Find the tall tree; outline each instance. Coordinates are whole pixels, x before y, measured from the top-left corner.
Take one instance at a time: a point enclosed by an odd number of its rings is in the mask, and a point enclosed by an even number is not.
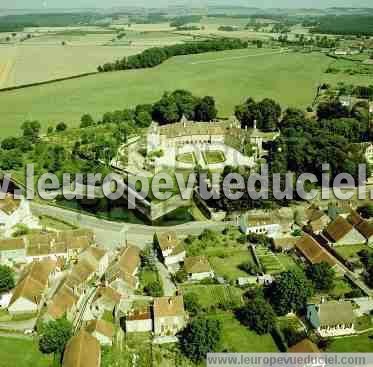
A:
[[[257,103],[252,98],[248,98],[244,104],[236,106],[235,110],[235,114],[237,118],[241,123],[242,128],[253,128],[254,126],[254,121],[261,123],[262,117],[261,112],[259,108]]]
[[[198,363],[199,362],[206,358],[207,353],[216,351],[221,339],[221,325],[219,320],[203,318],[196,318],[180,333],[180,342],[181,348],[184,354],[193,361]]]
[[[7,267],[9,266],[0,265],[0,294],[4,292],[8,292],[10,290],[14,288],[15,284],[14,278],[14,274],[11,268]]]
[[[68,341],[72,335],[72,327],[71,323],[64,318],[62,318],[55,321],[52,321],[42,324],[40,331],[39,348],[41,352],[45,354],[49,354],[62,355],[63,352]]]
[[[333,268],[326,262],[322,262],[322,263],[310,265],[307,269],[306,272],[307,277],[313,282],[314,288],[318,290],[327,291],[333,288],[334,284],[335,276],[335,272]]]
[[[326,119],[331,119],[335,118],[336,119],[344,117],[349,117],[350,115],[348,108],[342,105],[342,104],[339,100],[333,99],[333,100],[325,102],[320,103],[317,110],[317,116],[319,120]]]
[[[278,125],[282,110],[280,105],[273,100],[267,98],[258,103],[258,107],[260,111],[262,117],[259,121],[258,128],[265,131],[272,131],[276,129]]]
[[[271,332],[276,323],[276,316],[271,306],[263,297],[258,296],[251,300],[247,305],[240,309],[237,313],[238,318],[240,322],[247,326],[256,332],[260,335],[265,334]]]
[[[33,142],[35,142],[39,137],[41,126],[39,122],[37,121],[26,121],[22,124],[21,128],[23,132],[23,136],[28,138]]]
[[[303,271],[299,270],[290,270],[283,273],[272,284],[270,291],[270,300],[275,312],[279,315],[286,315],[287,313],[300,311],[304,309],[306,305],[308,297],[312,296],[313,290],[312,285],[305,275]]]
[[[81,122],[80,127],[83,128],[85,128],[94,125],[94,121],[91,115],[89,114],[84,114],[81,118]]]
[[[167,93],[162,96],[161,100],[154,104],[152,113],[153,119],[161,124],[167,124],[177,122],[181,120],[181,115],[177,104],[175,98],[171,96]]]
[[[195,108],[195,120],[198,121],[207,121],[205,122],[213,121],[217,116],[217,111],[214,98],[209,96],[207,96],[202,98]]]

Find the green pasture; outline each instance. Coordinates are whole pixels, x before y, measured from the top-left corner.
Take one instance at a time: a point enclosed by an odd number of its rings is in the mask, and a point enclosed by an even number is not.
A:
[[[3,137],[19,133],[19,128],[24,120],[31,119],[39,120],[45,128],[63,121],[72,126],[77,126],[83,113],[90,113],[98,120],[104,112],[118,110],[144,103],[155,102],[164,92],[182,88],[187,89],[200,96],[211,95],[215,97],[220,116],[231,116],[234,111],[234,106],[242,102],[249,96],[259,99],[269,97],[279,101],[283,107],[292,106],[304,108],[312,103],[317,85],[324,81],[334,84],[340,81],[359,84],[368,84],[370,79],[360,75],[351,76],[344,74],[324,74],[331,59],[322,54],[284,53],[280,54],[275,50],[247,49],[176,57],[155,68],[149,69],[107,73],[56,83],[0,93],[0,120]]]

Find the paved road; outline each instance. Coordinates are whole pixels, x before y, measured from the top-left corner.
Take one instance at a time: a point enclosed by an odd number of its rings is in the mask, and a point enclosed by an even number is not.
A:
[[[7,330],[19,332],[23,332],[26,330],[33,330],[36,324],[37,319],[33,317],[33,319],[22,321],[13,321],[1,322],[0,325],[0,330]]]
[[[206,221],[207,222],[193,222],[175,226],[163,227],[158,227],[146,225],[123,223],[113,222],[62,208],[48,205],[43,205],[35,202],[31,202],[30,206],[32,213],[37,216],[46,215],[60,219],[77,226],[91,229],[95,232],[98,243],[109,249],[114,247],[123,245],[126,240],[143,249],[147,244],[152,242],[156,231],[174,230],[181,236],[194,235],[198,235],[206,229],[223,230],[226,225],[232,225],[236,223],[232,222],[225,222],[225,223]]]
[[[162,281],[164,293],[164,296],[174,296],[176,292],[176,287],[174,283],[173,283],[171,279],[170,274],[164,265],[158,260],[157,259],[156,264],[157,268]]]

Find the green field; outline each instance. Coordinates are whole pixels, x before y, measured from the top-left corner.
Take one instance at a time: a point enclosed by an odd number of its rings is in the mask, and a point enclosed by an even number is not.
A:
[[[235,106],[249,96],[259,98],[272,97],[284,106],[298,106],[304,108],[312,103],[316,87],[322,80],[334,84],[340,81],[368,84],[370,79],[359,76],[336,75],[324,73],[331,60],[323,54],[307,54],[295,53],[263,55],[275,51],[267,50],[248,49],[176,57],[153,69],[139,70],[108,73],[47,85],[0,93],[0,112],[2,127],[2,136],[17,134],[23,121],[27,119],[37,119],[46,127],[64,121],[70,125],[77,126],[82,114],[89,112],[98,118],[106,111],[113,111],[138,104],[153,102],[159,98],[165,90],[171,91],[178,88],[188,89],[197,95],[211,95],[216,98],[220,116],[231,116]]]
[[[373,350],[373,338],[369,337],[372,335],[370,333],[366,334],[355,336],[341,338],[333,340],[331,344],[327,350],[327,352],[332,353],[348,353],[346,352],[355,353],[371,353]]]
[[[267,334],[261,336],[250,330],[246,327],[242,325],[230,314],[226,314],[222,315],[213,315],[212,318],[216,318],[220,320],[222,324],[222,334],[221,349],[222,351],[237,352],[254,352],[258,353],[265,352],[277,352],[277,348],[271,336]]]
[[[197,295],[200,305],[204,308],[208,309],[212,306],[216,306],[220,304],[225,304],[229,302],[233,302],[237,307],[242,305],[242,291],[239,289],[231,286],[219,285],[183,285],[182,288],[184,294],[192,293]]]
[[[208,258],[214,271],[217,275],[233,281],[240,277],[246,277],[249,275],[238,267],[244,263],[249,262],[253,264],[255,263],[249,249],[235,251],[231,250],[226,250],[226,254],[222,257],[216,256]]]
[[[361,245],[353,245],[339,246],[335,248],[338,253],[346,259],[357,259],[359,258],[358,253],[363,250],[366,250],[371,251],[371,250],[367,245],[363,244]]]
[[[28,367],[32,366],[39,367],[52,367],[52,358],[47,357],[41,354],[38,349],[37,345],[33,341],[17,339],[9,337],[0,337],[0,367]]]

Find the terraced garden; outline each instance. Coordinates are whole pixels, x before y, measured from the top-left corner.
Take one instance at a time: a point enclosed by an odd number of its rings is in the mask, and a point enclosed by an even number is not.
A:
[[[258,246],[257,248],[256,246],[256,251],[258,258],[264,269],[266,273],[273,274],[284,272],[286,269],[285,267],[275,254],[267,248],[263,246]]]

